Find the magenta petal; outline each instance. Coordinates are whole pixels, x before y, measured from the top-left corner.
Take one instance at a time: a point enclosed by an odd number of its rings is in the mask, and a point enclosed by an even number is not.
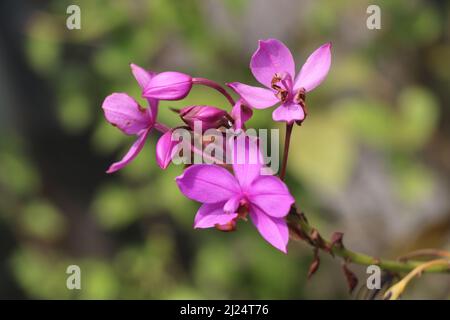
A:
[[[159,101],[156,99],[151,98],[147,98],[147,100],[149,104],[149,114],[151,119],[153,124],[155,122],[157,118]]]
[[[249,201],[260,209],[265,213],[270,216],[279,218],[284,217],[288,214],[292,205],[295,201],[284,182],[279,177],[273,176],[259,176],[252,184],[249,189]]]
[[[147,129],[139,134],[137,139],[123,158],[118,162],[113,163],[106,172],[108,173],[112,173],[121,169],[124,167],[134,159],[138,154],[141,150],[145,144],[145,141],[151,129]]]
[[[124,93],[114,93],[106,97],[102,105],[106,119],[114,126],[118,127],[122,131],[127,134],[138,134],[141,130],[149,128],[152,124],[152,119],[148,109],[144,109],[131,97]]]
[[[148,71],[139,66],[135,64],[130,64],[131,69],[133,74],[135,78],[142,90],[143,92],[150,81],[156,74],[156,73]],[[147,98],[149,104],[150,110],[149,108],[150,115],[154,123],[155,120],[156,122],[157,113],[158,101],[157,99]]]
[[[156,74],[152,72],[150,72],[135,64],[131,63],[130,65],[132,73],[142,90],[144,90],[150,81]]]
[[[212,203],[223,202],[240,193],[240,188],[238,183],[234,176],[225,169],[216,165],[198,164],[200,165],[194,165],[186,169],[182,175],[176,178],[176,181],[182,193],[189,198],[204,203]]]
[[[276,121],[281,121],[290,123],[297,120],[302,120],[305,118],[305,114],[303,109],[300,105],[293,103],[286,103],[276,108],[272,114],[273,120]]]
[[[252,109],[243,104],[243,102],[240,98],[233,107],[231,113],[231,115],[234,121],[234,128],[237,129],[243,129],[245,122],[246,122],[252,117],[253,113]]]
[[[192,79],[189,75],[177,72],[164,72],[158,74],[153,77],[147,85],[144,91],[144,97],[162,100],[177,100],[182,99],[188,94],[192,87]]]
[[[250,67],[255,78],[262,84],[270,88],[272,80],[276,73],[288,73],[293,79],[295,75],[295,62],[289,49],[281,42],[275,39],[269,39],[267,40],[260,40],[258,48],[251,58]]]
[[[166,169],[170,163],[173,157],[177,151],[177,147],[180,142],[176,140],[172,141],[172,130],[169,130],[162,135],[159,139],[156,146],[156,159],[158,164],[162,169]]]
[[[289,234],[288,227],[286,221],[282,218],[277,218],[271,217],[265,214],[260,210],[257,207],[251,206],[250,211],[250,216],[252,221],[263,238],[276,248],[285,253],[287,253],[287,246],[289,239]]]
[[[226,214],[223,210],[223,203],[217,203],[213,204],[203,204],[199,209],[195,217],[194,224],[194,228],[208,228],[213,227],[217,225],[224,225],[230,222],[238,216],[236,213]]]
[[[274,91],[265,88],[255,87],[244,84],[237,82],[226,84],[230,87],[240,95],[240,97],[252,107],[258,109],[262,109],[270,107],[280,101],[275,95]]]
[[[232,146],[233,171],[242,189],[245,190],[249,187],[256,178],[260,176],[263,165],[263,159],[259,149],[257,138],[241,135],[232,140]]]
[[[295,81],[294,88],[296,90],[303,88],[308,92],[315,88],[324,80],[328,73],[331,65],[331,43],[326,43],[317,49],[310,55],[301,69],[298,76]]]

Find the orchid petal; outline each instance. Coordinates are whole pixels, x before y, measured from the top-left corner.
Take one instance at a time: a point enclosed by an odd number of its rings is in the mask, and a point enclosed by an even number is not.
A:
[[[121,169],[124,167],[134,159],[139,153],[142,149],[145,144],[145,141],[150,131],[150,129],[141,132],[138,136],[138,138],[133,144],[129,150],[121,160],[112,164],[106,172],[108,173],[112,173]]]
[[[200,165],[194,165],[186,169],[182,175],[176,178],[176,181],[182,193],[189,198],[204,203],[212,203],[223,202],[240,193],[240,187],[235,177],[225,169],[216,165],[198,164]]]
[[[124,93],[114,93],[106,97],[102,105],[106,119],[114,126],[118,127],[122,131],[127,134],[138,134],[141,130],[151,127],[152,121],[148,109],[141,108],[139,105],[133,98]]]
[[[150,81],[156,74],[155,72],[148,71],[139,66],[135,64],[130,64],[131,69],[134,76],[136,80],[141,88],[143,92]],[[156,99],[151,98],[147,98],[147,100],[149,104],[150,110],[149,108],[150,115],[153,121],[156,121],[157,114],[158,100]]]
[[[192,87],[192,79],[189,75],[177,72],[163,72],[154,76],[149,82],[146,87],[144,91],[144,97],[148,98],[152,98],[162,100],[177,100],[182,99],[187,96],[190,91]]]
[[[231,115],[234,120],[234,128],[237,129],[243,129],[244,126],[247,121],[252,117],[253,113],[252,109],[246,106],[240,98],[233,107],[231,113]]]
[[[267,40],[260,40],[258,48],[251,58],[250,67],[255,78],[262,84],[270,88],[274,77],[276,73],[280,74],[285,73],[291,74],[292,79],[295,75],[295,62],[289,49],[281,42],[275,39],[269,39]]]
[[[194,228],[208,228],[213,227],[217,225],[224,225],[230,222],[234,219],[239,215],[235,213],[228,214],[223,212],[223,203],[221,202],[219,203],[210,204],[204,203],[199,209],[195,217],[194,224]]]
[[[289,234],[288,227],[286,221],[282,218],[277,218],[271,217],[265,214],[258,208],[251,205],[249,214],[252,221],[263,238],[276,248],[285,253],[287,253],[287,246],[289,239]]]
[[[151,98],[146,98],[148,102],[149,106],[149,114],[152,120],[152,123],[156,122],[158,111],[159,100]]]
[[[302,67],[297,77],[294,85],[294,89],[297,90],[303,88],[308,92],[312,90],[318,86],[324,80],[328,73],[331,65],[331,43],[326,43],[314,51],[308,58],[305,63]]]
[[[237,82],[229,83],[228,86],[238,93],[242,99],[246,101],[251,107],[258,109],[264,109],[270,107],[280,101],[275,95],[274,91],[265,88],[255,87],[244,84]]]
[[[144,90],[150,81],[156,74],[156,73],[148,71],[141,67],[135,64],[131,63],[130,66],[132,73],[142,90]]]
[[[279,177],[273,176],[260,176],[254,181],[249,189],[249,200],[253,206],[256,206],[269,216],[280,218],[287,215],[292,205],[295,201],[284,182]]]
[[[245,135],[240,135],[231,141],[232,145],[231,152],[232,150],[233,168],[234,174],[243,190],[246,190],[256,178],[260,176],[263,165],[263,161],[258,144],[258,140],[254,137],[250,137]]]
[[[170,163],[177,151],[177,146],[181,143],[177,140],[172,140],[172,130],[169,130],[162,135],[159,139],[156,145],[156,159],[158,164],[162,169],[166,169]]]
[[[290,123],[294,121],[301,120],[299,121],[304,120],[305,116],[305,114],[303,109],[299,104],[291,103],[285,103],[275,109],[272,114],[272,117],[274,121],[281,121]]]

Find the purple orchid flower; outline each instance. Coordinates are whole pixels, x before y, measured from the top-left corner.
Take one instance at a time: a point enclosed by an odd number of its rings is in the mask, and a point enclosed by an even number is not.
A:
[[[295,78],[295,62],[289,49],[281,42],[275,39],[259,40],[259,47],[253,55],[251,60],[250,67],[255,78],[263,85],[268,88],[255,87],[237,82],[227,84],[234,90],[252,107],[258,109],[264,109],[281,102],[281,105],[274,110],[272,116],[275,121],[282,121],[290,123],[294,121],[302,122],[306,116],[305,105],[305,93],[311,91],[319,85],[325,78],[330,68],[331,62],[331,43],[326,43],[314,51],[308,58]]]
[[[136,135],[137,139],[123,158],[119,161],[112,164],[107,171],[107,173],[112,173],[121,169],[133,160],[139,153],[142,149],[149,133],[154,128],[164,133],[159,140],[157,144],[156,157],[158,165],[164,169],[167,167],[174,153],[173,151],[176,146],[170,139],[169,129],[156,121],[158,110],[158,104],[159,100],[175,100],[184,98],[189,92],[192,86],[192,80],[190,76],[176,72],[165,72],[158,74],[148,71],[134,64],[130,65],[133,74],[149,104],[148,108],[141,107],[137,101],[125,93],[114,93],[106,97],[102,105],[107,121],[118,128],[127,135]]]
[[[287,245],[289,238],[288,226],[284,218],[288,213],[294,201],[286,185],[277,176],[261,175],[261,161],[251,161],[252,157],[249,151],[256,150],[258,155],[260,155],[258,148],[250,148],[253,144],[245,143],[245,159],[240,159],[242,155],[235,152],[233,156],[233,167],[234,175],[221,166],[201,164],[192,166],[186,169],[182,175],[175,179],[182,193],[189,198],[202,203],[195,217],[194,228],[205,228],[216,227],[222,230],[226,230],[233,227],[237,218],[245,218],[248,213],[252,221],[263,238],[282,252],[287,253]],[[238,142],[233,150],[237,150]]]

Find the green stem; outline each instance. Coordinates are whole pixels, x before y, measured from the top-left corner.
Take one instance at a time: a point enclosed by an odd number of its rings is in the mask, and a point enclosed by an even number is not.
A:
[[[336,256],[342,257],[345,261],[361,265],[377,265],[382,269],[387,271],[404,273],[409,272],[416,268],[420,265],[424,264],[424,261],[416,261],[412,260],[406,261],[401,261],[377,258],[345,248],[340,242],[334,245],[328,239],[321,238],[322,245],[318,247],[318,243],[312,237],[313,233],[315,229],[310,225],[302,213],[298,213],[294,206],[288,216],[288,222],[290,230],[295,234],[300,235],[300,237],[312,246],[327,251]],[[450,267],[447,265],[435,265],[426,269],[424,272],[431,273],[450,273]]]

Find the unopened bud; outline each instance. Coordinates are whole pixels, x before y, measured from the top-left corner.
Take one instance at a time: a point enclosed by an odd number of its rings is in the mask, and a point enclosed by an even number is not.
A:
[[[161,100],[178,100],[182,99],[187,96],[190,91],[192,87],[192,79],[189,75],[177,72],[163,72],[156,75],[149,81],[144,90],[143,96],[147,98],[151,98]]]
[[[201,122],[203,131],[213,128],[218,128],[222,126],[226,127],[230,127],[230,118],[226,111],[220,109],[215,107],[209,106],[189,106],[180,110],[179,114],[181,118],[190,128],[194,128],[194,124],[197,120]]]

